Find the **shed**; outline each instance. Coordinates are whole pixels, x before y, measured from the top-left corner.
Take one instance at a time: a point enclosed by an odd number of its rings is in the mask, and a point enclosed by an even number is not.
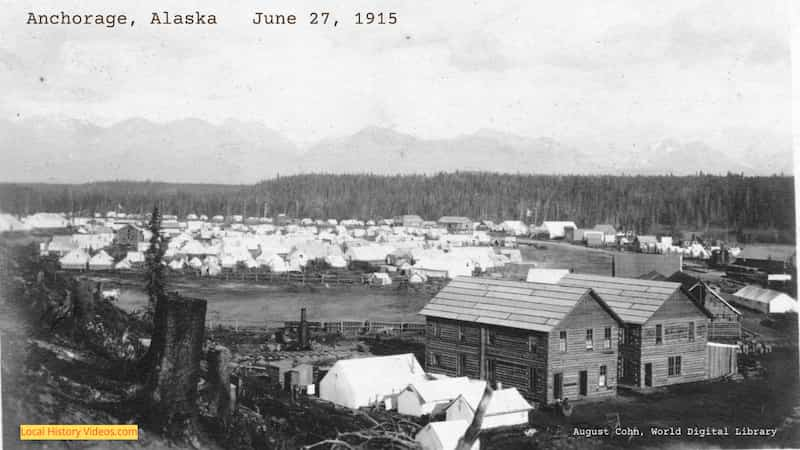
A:
[[[506,426],[525,424],[529,423],[529,412],[533,408],[514,387],[494,391],[483,418],[481,426],[482,430]],[[476,386],[458,397],[447,407],[446,412],[447,420],[464,420],[468,422],[472,421],[476,410],[483,395],[483,388]]]
[[[469,425],[466,420],[452,420],[454,421],[431,422],[418,432],[415,439],[423,450],[455,450],[459,441],[464,435]],[[480,440],[476,440],[470,450],[479,450],[480,446]]]
[[[355,409],[375,404],[390,399],[392,404],[395,397],[410,384],[427,379],[425,372],[413,354],[405,354],[342,360],[337,361],[320,382],[320,398],[327,400],[339,405]]]
[[[398,397],[397,406],[400,414],[418,417],[425,415],[433,415],[443,412],[445,407],[462,393],[464,389],[470,382],[467,377],[462,377],[454,378],[446,377],[434,380],[427,380],[410,384]]]
[[[749,285],[733,293],[733,301],[739,305],[765,313],[781,313],[797,311],[797,301],[793,298],[786,294],[775,290],[761,288],[754,285]]]

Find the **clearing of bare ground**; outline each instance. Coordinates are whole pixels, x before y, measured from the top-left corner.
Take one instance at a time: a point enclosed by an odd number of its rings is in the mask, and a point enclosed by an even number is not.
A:
[[[298,320],[300,308],[307,308],[309,321],[340,320],[422,321],[417,314],[430,299],[429,295],[400,290],[393,287],[380,288],[333,286],[269,285],[240,282],[212,280],[193,280],[171,283],[168,288],[180,291],[183,295],[205,299],[208,303],[207,317],[209,321],[226,323],[232,325],[238,321],[241,325],[277,323],[290,320]],[[119,307],[129,311],[145,308],[147,298],[141,282],[119,279],[105,279],[108,286],[120,286]]]

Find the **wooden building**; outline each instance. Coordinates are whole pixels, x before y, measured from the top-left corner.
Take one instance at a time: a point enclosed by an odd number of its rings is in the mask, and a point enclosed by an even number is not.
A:
[[[473,231],[473,223],[470,219],[466,217],[456,216],[442,216],[438,221],[438,225],[442,227],[446,228],[449,233],[465,233]]]
[[[515,387],[528,400],[543,403],[551,403],[560,398],[576,399],[616,395],[618,348],[617,335],[621,320],[593,289],[575,288],[550,284],[458,277],[445,286],[419,313],[426,316],[427,330],[426,360],[428,372],[486,380],[494,386]]]
[[[619,384],[637,388],[648,388],[702,380],[707,378],[706,367],[708,326],[713,315],[705,308],[695,303],[680,283],[580,274],[569,274],[560,280],[559,284],[570,288],[591,289],[599,295],[625,323],[620,339],[618,370],[620,374]]]
[[[135,250],[140,242],[144,242],[145,238],[143,229],[140,228],[132,224],[127,224],[117,230],[114,237],[114,243],[119,246],[126,248],[130,248]]]
[[[717,291],[703,281],[684,272],[677,272],[668,278],[668,281],[679,282],[696,303],[708,310],[713,316],[709,325],[708,334],[708,341],[720,343],[734,343],[741,339],[741,329],[742,313],[730,303]]]

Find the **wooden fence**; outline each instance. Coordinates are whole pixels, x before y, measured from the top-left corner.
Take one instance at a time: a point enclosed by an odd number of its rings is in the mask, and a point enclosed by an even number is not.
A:
[[[392,336],[401,336],[424,335],[425,331],[425,322],[406,322],[371,320],[337,320],[333,321],[308,321],[309,330],[323,333],[338,334],[344,336],[355,336],[367,334],[382,334]],[[264,331],[282,329],[293,329],[299,327],[300,321],[279,321],[257,320],[223,319],[211,316],[206,319],[207,328],[213,328],[218,327],[231,328],[237,331]]]

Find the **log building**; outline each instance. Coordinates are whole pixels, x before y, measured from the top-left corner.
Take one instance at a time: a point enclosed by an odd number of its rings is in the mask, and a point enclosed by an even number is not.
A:
[[[542,403],[551,403],[560,398],[578,399],[612,396],[616,394],[618,358],[618,330],[623,321],[591,288],[571,287],[549,284],[457,277],[446,286],[419,312],[426,317],[427,335],[426,361],[428,372],[486,380],[496,387],[515,387],[526,399]]]

